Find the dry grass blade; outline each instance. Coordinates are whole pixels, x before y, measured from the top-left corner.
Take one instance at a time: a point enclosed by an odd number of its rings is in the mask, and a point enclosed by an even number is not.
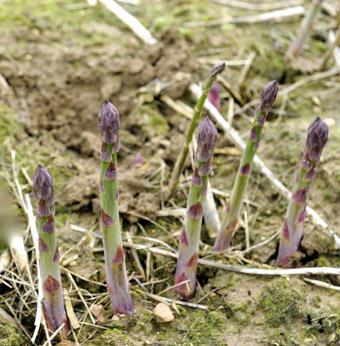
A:
[[[140,22],[140,21],[133,16],[114,1],[112,0],[99,0],[107,9],[115,15],[135,33],[137,37],[139,37],[145,44],[153,45],[157,43],[157,41],[150,33]]]
[[[248,2],[237,0],[212,0],[212,2],[222,5],[241,9],[248,10],[260,11],[260,10],[264,11],[268,11],[273,10],[300,5],[303,2],[299,0],[287,0],[283,1],[273,2],[265,3],[267,2],[256,3]]]
[[[70,322],[72,328],[75,329],[75,330],[80,328],[79,320],[78,319],[74,312],[71,299],[67,289],[63,289],[65,306],[68,318]]]
[[[140,293],[149,297],[159,302],[165,303],[167,304],[171,303],[188,307],[193,308],[195,308],[203,310],[208,310],[208,307],[204,305],[182,301],[174,300],[169,298],[163,297],[153,294],[144,291],[140,291]]]
[[[323,281],[310,279],[306,278],[302,279],[306,282],[307,282],[319,287],[326,288],[338,291],[340,291],[340,286],[336,286],[331,284],[329,284]]]
[[[305,11],[304,7],[300,6],[294,6],[296,7],[291,7],[284,9],[277,10],[256,15],[249,16],[231,17],[226,19],[214,20],[202,22],[187,22],[182,26],[189,27],[205,27],[218,26],[230,23],[235,24],[251,24],[272,21],[278,22],[291,17],[304,15]]]

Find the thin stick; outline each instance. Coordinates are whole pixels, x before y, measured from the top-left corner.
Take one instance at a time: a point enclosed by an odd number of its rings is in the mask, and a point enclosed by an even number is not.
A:
[[[224,77],[220,76],[219,76],[217,80],[220,82],[225,89],[230,95],[240,106],[244,105],[244,101],[242,98],[242,97],[239,92],[233,89],[233,87]]]
[[[106,8],[116,16],[133,31],[136,35],[138,37],[145,43],[149,45],[153,45],[157,43],[157,39],[153,37],[150,33],[141,23],[141,22],[124,9],[113,0],[99,0]]]
[[[171,303],[188,307],[195,308],[203,310],[208,310],[208,307],[204,305],[182,301],[172,299],[164,297],[163,297],[153,294],[143,291],[141,291],[141,293],[157,301],[161,302],[166,303],[166,304]]]
[[[233,142],[240,148],[244,150],[246,145],[245,143],[236,130],[230,126],[230,125],[224,118],[216,108],[207,100],[205,103],[205,108],[209,111],[211,115],[215,120],[222,128]],[[269,180],[278,192],[288,199],[290,197],[291,193],[275,176],[272,172],[260,158],[257,154],[254,158],[254,163],[263,175],[269,179]],[[340,249],[340,238],[329,226],[326,222],[313,208],[307,207],[306,211],[308,215],[310,215],[314,224],[322,228],[327,230],[334,239],[336,248]],[[202,91],[200,87],[196,84],[191,84],[190,89],[193,95],[197,98],[201,95]],[[337,73],[339,72],[337,69]]]
[[[244,222],[245,236],[246,250],[249,250],[250,246],[250,241],[249,226],[247,212],[247,210],[244,210]]]
[[[241,71],[240,74],[238,81],[239,88],[241,88],[246,78],[252,64],[255,57],[256,57],[256,54],[253,50],[249,55],[247,59],[247,62]]]
[[[340,73],[340,69],[336,68],[338,67],[334,67],[329,70],[312,75],[301,79],[287,87],[279,91],[278,96],[283,96],[288,94],[300,87],[308,83],[313,82],[314,82],[337,75]]]
[[[333,289],[333,290],[340,291],[340,286],[336,286],[325,282],[324,281],[308,279],[309,278],[303,278],[303,280],[316,286],[324,288]]]
[[[64,294],[64,301],[67,314],[69,320],[72,328],[75,329],[75,330],[80,328],[80,325],[77,317],[75,314],[70,296],[67,289],[64,288],[63,290]]]
[[[335,52],[336,53],[335,51],[337,47],[340,43],[340,23],[339,21],[339,26],[337,30],[335,36],[333,32],[330,33],[329,37],[330,45],[327,50],[323,57],[320,65],[320,69],[323,70],[324,70],[326,66],[328,61],[332,55],[335,55],[336,58]]]
[[[271,236],[267,239],[252,246],[243,251],[242,252],[243,255],[261,247],[264,247],[262,246],[266,245],[276,238],[280,233],[280,231],[277,231]]]
[[[48,339],[43,345],[43,346],[50,345],[51,345],[51,341],[60,333],[58,332],[61,332],[65,325],[63,322],[59,327]]]
[[[147,279],[146,278],[145,272],[143,267],[140,261],[138,254],[136,250],[132,250],[131,252],[134,259],[136,263],[136,265],[143,280]],[[127,241],[128,243],[133,244],[133,242],[131,236],[129,232],[125,232]]]
[[[225,6],[227,6],[246,10],[250,10],[259,11],[259,10],[268,11],[277,9],[281,9],[287,7],[288,7],[294,6],[302,4],[300,0],[287,0],[283,1],[266,3],[267,2],[257,3],[251,3],[239,0],[212,0],[212,2]]]
[[[74,279],[71,273],[67,271],[67,276],[71,283],[73,285],[77,292],[80,299],[85,307],[86,310],[89,315],[91,320],[94,325],[96,325],[96,321],[89,308],[83,296]]]
[[[218,26],[230,23],[237,24],[248,24],[265,22],[272,21],[278,22],[291,17],[303,15],[305,11],[304,7],[300,6],[290,7],[291,8],[277,10],[256,15],[250,16],[230,17],[232,18],[215,20],[200,22],[190,22],[184,23],[184,27],[205,27]]]
[[[270,269],[252,268],[230,265],[224,264],[209,260],[202,259],[198,259],[198,263],[204,266],[215,268],[237,273],[249,275],[277,276],[288,275],[286,276],[293,275],[340,275],[340,268],[328,267],[313,267],[303,268],[281,269]],[[139,251],[145,251],[156,254],[176,259],[179,256],[176,254],[150,245],[140,244],[130,244],[126,243],[123,245],[129,248],[134,248]]]
[[[216,268],[238,273],[252,275],[280,276],[283,275],[340,275],[340,268],[326,267],[295,268],[291,269],[269,269],[247,268],[232,265],[228,265],[208,260],[203,259],[199,259],[198,262],[203,265],[210,267]],[[154,247],[150,244],[135,244],[123,243],[125,247],[129,248],[133,248],[139,251],[145,251],[156,254],[176,259],[178,257],[177,253],[173,253],[166,250],[160,248]],[[74,229],[83,233],[84,231],[83,227],[79,227]],[[101,238],[101,234],[96,234],[96,237]],[[99,250],[103,251],[103,249],[96,249]],[[250,247],[248,251],[251,249]]]

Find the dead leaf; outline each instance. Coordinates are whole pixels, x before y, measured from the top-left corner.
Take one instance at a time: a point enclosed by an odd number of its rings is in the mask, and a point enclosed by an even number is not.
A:
[[[99,322],[101,322],[105,321],[105,319],[104,315],[105,311],[103,305],[101,305],[93,304],[92,306],[91,304],[90,310],[95,317],[96,317]]]

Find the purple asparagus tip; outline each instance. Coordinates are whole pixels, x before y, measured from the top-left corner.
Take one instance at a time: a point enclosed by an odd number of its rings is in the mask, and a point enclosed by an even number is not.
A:
[[[310,125],[308,129],[308,132],[306,144],[306,153],[309,160],[314,161],[319,161],[323,148],[328,140],[328,136],[329,130],[327,125],[321,118],[317,117]]]
[[[119,145],[119,138],[120,118],[118,110],[114,107],[112,103],[106,100],[101,107],[98,114],[98,126],[101,136],[103,143],[110,144],[114,144],[115,151],[118,151]]]
[[[209,93],[208,98],[210,102],[214,105],[216,109],[220,110],[221,106],[220,91],[220,89],[218,83],[215,82],[212,87]]]
[[[198,160],[202,162],[206,162],[209,160],[213,153],[217,138],[217,131],[215,126],[208,116],[201,121],[199,126],[197,138],[197,150],[196,154]]]
[[[210,77],[212,78],[216,78],[218,74],[220,74],[224,71],[225,67],[225,63],[223,62],[218,64],[217,64],[211,69],[210,73]]]
[[[50,207],[52,206],[54,202],[54,198],[53,187],[52,177],[50,173],[47,169],[40,165],[39,165],[34,175],[33,180],[33,188],[34,194],[36,199],[44,201],[47,206]]]
[[[266,85],[261,95],[259,107],[259,110],[264,113],[268,113],[272,107],[275,101],[278,91],[278,87],[277,83],[274,79]]]

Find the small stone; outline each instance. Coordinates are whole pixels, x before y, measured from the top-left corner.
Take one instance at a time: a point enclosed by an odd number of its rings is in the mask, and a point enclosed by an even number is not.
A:
[[[113,314],[112,321],[117,322],[120,320],[119,316],[115,314],[114,316]]]
[[[100,304],[101,305],[93,304],[90,308],[91,313],[95,316],[99,323],[100,322],[104,322],[105,321],[104,312],[105,314],[104,306]]]
[[[158,317],[164,322],[171,322],[174,318],[174,316],[170,308],[167,304],[163,303],[158,303],[160,304],[157,304],[153,311],[153,314],[157,317]]]

